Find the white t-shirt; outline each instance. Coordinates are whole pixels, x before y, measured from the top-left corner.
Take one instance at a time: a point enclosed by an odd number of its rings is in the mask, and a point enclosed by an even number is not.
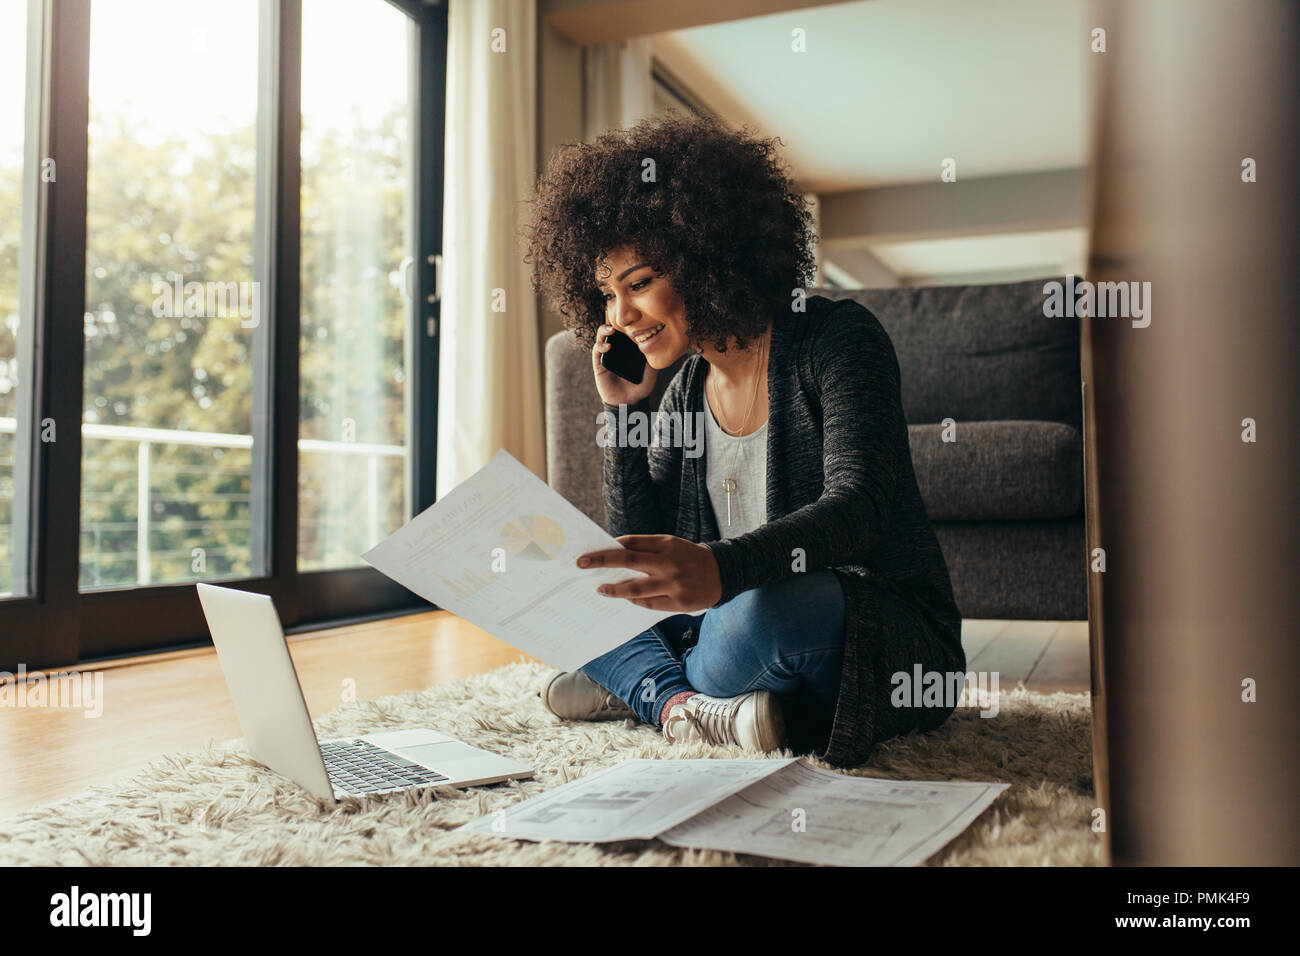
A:
[[[706,399],[706,433],[705,446],[706,486],[722,538],[735,537],[756,529],[766,522],[766,454],[767,422],[751,434],[739,437],[727,435],[717,423]],[[724,478],[729,474],[736,483],[730,497],[731,521],[728,525],[728,497],[724,487]]]

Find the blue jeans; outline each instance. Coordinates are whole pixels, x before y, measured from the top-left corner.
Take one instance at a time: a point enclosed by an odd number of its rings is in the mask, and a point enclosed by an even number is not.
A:
[[[726,698],[761,689],[780,696],[791,747],[800,752],[824,749],[834,717],[841,675],[845,599],[837,577],[828,570],[797,575],[778,584],[741,592],[731,600],[700,615],[680,614],[668,618],[581,668],[592,679],[628,704],[641,720],[658,727],[661,706],[673,695],[686,691]]]

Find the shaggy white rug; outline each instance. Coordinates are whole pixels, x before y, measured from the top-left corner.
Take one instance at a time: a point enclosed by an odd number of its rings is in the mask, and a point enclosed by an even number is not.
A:
[[[0,822],[0,865],[540,865],[770,865],[781,861],[712,851],[679,850],[654,841],[603,845],[541,844],[452,832],[471,819],[627,758],[754,757],[736,748],[668,745],[654,728],[630,721],[572,724],[547,713],[536,693],[549,668],[520,662],[486,674],[417,692],[342,706],[315,722],[321,738],[429,725],[486,749],[531,762],[538,772],[534,779],[463,791],[445,788],[379,797],[351,798],[332,808],[254,762],[235,742],[201,751],[163,756],[125,782],[92,789]],[[997,717],[983,719],[975,708],[959,708],[938,731],[888,741],[855,773],[890,778],[992,780],[1013,784],[962,836],[929,860],[927,865],[1095,865],[1101,863],[1099,839],[1091,830],[1092,792],[1089,701],[1086,694],[1041,695],[1019,689],[1002,692]]]

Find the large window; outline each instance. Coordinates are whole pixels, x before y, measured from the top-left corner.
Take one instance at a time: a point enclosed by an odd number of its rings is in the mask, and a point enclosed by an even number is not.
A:
[[[423,0],[224,0],[218,9],[205,0],[13,0],[0,5],[0,669],[23,661],[30,667],[201,640],[207,636],[191,582],[216,579],[272,594],[288,627],[399,610],[422,603],[360,561],[360,554],[433,500],[437,338],[434,268],[440,249],[446,7]]]
[[[360,554],[404,523],[409,506],[405,464],[408,440],[405,406],[412,297],[409,285],[414,265],[411,130],[411,24],[399,11],[376,4],[360,11],[353,0],[317,0],[303,8],[301,346],[299,567],[313,569],[358,566]]]
[[[31,330],[30,307],[22,278],[32,243],[24,228],[33,218],[34,196],[28,181],[33,171],[26,161],[28,75],[28,29],[26,4],[14,2],[0,5],[0,597],[28,594],[30,587],[27,526],[30,456],[26,451],[27,427],[19,428],[20,419],[29,426],[31,373],[22,353]]]
[[[268,492],[252,476],[253,352],[262,343],[255,334],[261,282],[255,254],[257,207],[259,0],[224,0],[220,17],[210,17],[207,0],[93,0],[90,31],[84,393],[83,397],[80,580],[83,589],[265,574],[264,556],[251,552],[252,499]],[[171,82],[158,82],[158,52],[176,42],[176,21],[203,22],[203,29],[184,36],[185,64]]]

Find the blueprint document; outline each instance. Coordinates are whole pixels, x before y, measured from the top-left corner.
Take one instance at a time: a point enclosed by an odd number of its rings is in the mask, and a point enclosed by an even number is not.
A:
[[[721,850],[824,865],[911,866],[924,861],[966,829],[1009,785],[1000,783],[890,780],[848,775],[818,768],[804,760],[790,758],[775,760],[629,760],[468,823],[459,830],[535,841],[598,842],[657,838],[673,846]]]
[[[399,584],[517,648],[561,670],[574,670],[620,645],[669,615],[595,593],[598,584],[642,576],[642,572],[626,569],[578,569],[575,558],[588,551],[622,547],[616,540],[502,449],[492,461],[363,556],[366,561]]]

